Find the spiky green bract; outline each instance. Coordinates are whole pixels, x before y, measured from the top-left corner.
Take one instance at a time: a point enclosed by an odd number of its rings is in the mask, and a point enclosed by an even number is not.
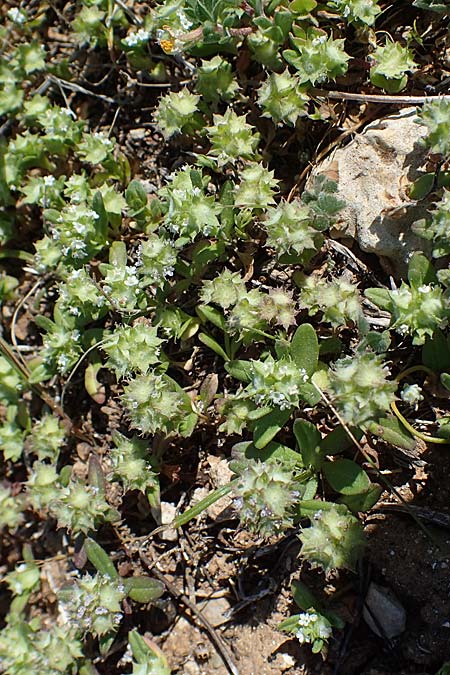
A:
[[[0,402],[6,405],[17,403],[21,392],[23,383],[21,378],[16,369],[12,365],[4,356],[0,355]]]
[[[209,102],[216,103],[220,100],[229,101],[233,99],[239,87],[233,76],[231,64],[220,56],[217,55],[208,60],[202,60],[202,65],[197,68],[197,78],[196,89],[202,96],[205,101]]]
[[[217,215],[221,212],[221,206],[215,200],[213,195],[208,196],[205,191],[209,181],[209,176],[203,176],[200,171],[193,170],[188,165],[171,175],[171,182],[158,192],[167,202],[167,212],[164,219],[164,223],[168,231],[178,236],[182,240],[192,240],[199,234],[206,236],[215,236],[220,234],[221,228]]]
[[[175,134],[184,132],[189,134],[200,127],[199,119],[196,113],[198,110],[199,95],[193,94],[185,87],[181,91],[168,94],[161,97],[154,114],[154,119],[158,129],[163,135],[166,140]]]
[[[424,143],[435,153],[440,153],[444,155],[450,154],[450,100],[442,98],[442,99],[425,102],[418,112],[418,117],[417,122],[427,127],[427,133],[424,139]]]
[[[296,317],[297,309],[292,292],[284,290],[280,288],[271,288],[263,297],[261,305],[261,315],[263,319],[272,324],[280,325],[286,330],[296,322],[295,317]]]
[[[264,294],[257,289],[253,289],[242,295],[227,316],[227,326],[231,334],[238,335],[241,340],[246,344],[250,344],[251,342],[261,340],[261,336],[254,332],[255,330],[264,331],[267,327],[267,322],[262,318],[261,311],[264,298]]]
[[[98,573],[94,576],[86,575],[76,580],[69,586],[61,590],[59,594],[59,609],[69,624],[81,635],[89,633],[95,636],[101,636],[111,631],[116,630],[122,619],[121,604],[126,595],[125,586],[116,580],[112,580],[109,576]]]
[[[40,577],[40,569],[33,560],[28,562],[19,564],[11,571],[3,577],[3,581],[8,585],[10,591],[17,596],[28,594],[35,590],[39,587]]]
[[[279,181],[274,178],[274,171],[270,171],[261,164],[257,163],[251,163],[240,173],[241,183],[236,187],[235,198],[235,207],[248,207],[254,209],[263,209],[275,203],[274,194]]]
[[[108,504],[103,493],[96,486],[88,485],[77,479],[70,481],[69,485],[60,489],[56,498],[49,503],[49,512],[58,520],[58,527],[64,527],[74,534],[81,532],[85,534],[92,530],[96,530],[100,523],[107,522],[117,522],[120,518],[119,513]]]
[[[157,475],[154,471],[149,453],[149,443],[134,436],[130,439],[115,431],[112,436],[115,447],[110,448],[109,456],[112,466],[112,478],[120,480],[124,487],[125,491],[136,490],[144,491],[157,487]]]
[[[257,149],[260,138],[259,134],[254,131],[254,127],[247,123],[245,116],[239,116],[229,107],[223,115],[213,114],[213,126],[207,127],[205,130],[208,137],[211,142],[211,148],[208,155],[215,158],[218,167],[223,167],[228,164],[234,164],[241,159],[250,160],[258,160]]]
[[[21,425],[18,423],[16,406],[8,406],[7,410],[6,419],[0,426],[0,446],[5,460],[11,460],[15,463],[21,457],[24,447],[25,432]]]
[[[65,442],[66,434],[65,428],[56,416],[50,414],[46,414],[33,425],[32,431],[30,437],[30,447],[33,453],[37,454],[38,460],[49,459],[56,463],[60,452]]]
[[[347,19],[349,23],[358,22],[371,26],[375,23],[375,19],[382,11],[378,4],[378,0],[333,0],[328,3],[331,7],[337,9],[343,18]]]
[[[24,517],[22,513],[25,507],[22,496],[20,495],[13,496],[10,488],[4,486],[0,484],[0,529],[7,528],[12,531],[18,527],[23,521]]]
[[[370,421],[375,419],[388,409],[395,398],[397,383],[388,379],[389,371],[387,367],[383,365],[380,357],[368,351],[366,352],[358,352],[339,360],[330,368],[328,376],[329,380],[328,389],[334,404],[344,421],[351,426],[361,426]]]
[[[302,543],[301,556],[310,562],[313,567],[320,567],[327,573],[335,569],[343,569],[355,570],[356,564],[362,553],[365,545],[365,540],[362,527],[358,519],[351,514],[346,506],[335,504],[329,508],[317,511],[311,519],[310,527],[303,529],[299,536]]]
[[[292,525],[292,513],[298,493],[293,472],[276,461],[262,462],[258,460],[246,460],[235,464],[234,470],[237,474],[237,481],[234,488],[235,500],[235,505],[238,511],[241,523],[245,527],[263,537],[269,537],[283,531]]]
[[[77,660],[83,656],[81,643],[74,628],[63,627],[55,625],[49,630],[41,628],[39,620],[35,618],[28,622],[17,620],[8,624],[0,632],[0,660],[2,671],[7,675],[60,675],[74,675],[78,674]]]
[[[283,55],[287,62],[297,70],[297,75],[301,84],[307,84],[316,85],[344,74],[347,70],[350,57],[344,50],[344,39],[334,39],[321,30],[312,29],[302,37],[291,38],[291,42],[297,51],[291,50],[284,50]]]
[[[28,481],[25,483],[27,490],[26,494],[27,500],[36,511],[43,509],[52,501],[58,498],[60,490],[60,486],[58,480],[58,474],[54,465],[41,462],[35,462],[30,472]]]
[[[418,221],[412,225],[413,231],[420,236],[428,240],[432,241],[433,248],[432,253],[434,258],[440,258],[450,254],[450,190],[444,190],[442,200],[436,204],[436,208],[431,213],[431,218]]]
[[[300,406],[300,388],[308,379],[306,371],[297,367],[293,361],[287,358],[276,360],[270,355],[264,361],[258,360],[252,360],[249,374],[250,382],[244,391],[260,406],[275,406],[282,410]]]
[[[350,321],[356,323],[362,318],[362,310],[360,302],[360,294],[356,285],[343,278],[335,279],[331,281],[320,279],[311,275],[305,278],[301,285],[300,307],[308,310],[309,315],[313,316],[320,310],[323,314],[323,320],[330,323],[334,327],[345,326]]]
[[[44,327],[47,331],[42,339],[43,345],[41,352],[42,359],[49,369],[55,372],[55,370],[61,374],[67,373],[76,363],[82,352],[82,347],[80,343],[81,335],[80,331],[75,327],[75,320],[73,316],[67,316],[61,315],[58,322],[53,322],[47,319]]]
[[[132,380],[125,386],[122,400],[127,410],[132,427],[146,434],[162,433],[167,434],[179,432],[186,416],[192,413],[192,408],[189,397],[170,377],[151,372],[147,374],[139,376]]]
[[[295,253],[299,255],[306,251],[313,251],[321,245],[323,238],[312,225],[311,209],[297,201],[289,202],[283,200],[275,207],[268,207],[262,224],[267,233],[266,245],[274,249],[278,256]]]
[[[137,255],[137,265],[142,287],[150,286],[163,287],[167,279],[173,276],[176,262],[176,251],[172,242],[155,234],[150,234],[147,239],[140,244]]]
[[[415,70],[416,66],[411,52],[407,47],[403,47],[400,43],[387,40],[385,46],[378,46],[371,56],[374,62],[370,70],[370,81],[376,86],[382,88],[390,93],[396,93],[404,89],[407,83],[407,77],[406,73]]]
[[[157,329],[144,323],[139,323],[133,326],[122,326],[114,330],[102,347],[108,356],[106,366],[115,372],[118,378],[135,373],[147,373],[151,366],[160,362],[160,347],[163,342],[157,335]]]
[[[102,317],[107,313],[109,305],[105,296],[101,293],[93,280],[89,275],[86,269],[82,269],[70,270],[65,278],[64,282],[59,285],[59,297],[57,302],[57,306],[60,311],[76,318],[77,325],[82,325]]]
[[[98,164],[104,162],[107,158],[111,156],[115,146],[115,139],[111,139],[103,132],[88,133],[83,133],[82,139],[77,145],[74,152],[84,161],[93,164]]]
[[[249,415],[256,407],[255,403],[250,399],[230,398],[222,401],[219,406],[219,411],[224,421],[219,427],[219,431],[223,432],[228,435],[237,434],[241,434],[244,428],[248,427],[249,421]]]
[[[222,308],[226,309],[237,303],[241,297],[247,293],[245,283],[239,273],[226,269],[220,273],[212,280],[204,280],[200,295],[202,302],[207,303],[213,302]]]
[[[302,88],[298,77],[290,74],[286,69],[282,74],[271,73],[258,90],[258,104],[264,111],[262,116],[271,118],[275,124],[284,123],[294,126],[299,118],[307,114],[305,109],[309,99]]]
[[[436,329],[446,327],[450,316],[450,303],[439,286],[431,284],[424,284],[418,287],[403,282],[399,288],[389,291],[390,304],[388,308],[392,316],[392,326],[402,335],[411,335],[413,339],[413,344],[419,345],[424,344],[427,336],[432,337]]]
[[[66,206],[56,215],[53,211],[48,214],[52,221],[51,232],[53,240],[57,245],[64,260],[64,264],[67,268],[71,267],[77,269],[90,261],[108,242],[106,228],[98,224],[100,216],[88,203],[83,204],[75,201]]]

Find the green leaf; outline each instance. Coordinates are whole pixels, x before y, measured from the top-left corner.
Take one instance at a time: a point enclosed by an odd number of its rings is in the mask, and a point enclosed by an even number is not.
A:
[[[415,449],[416,442],[412,436],[408,433],[397,417],[392,415],[388,417],[379,419],[377,423],[373,422],[368,425],[368,431],[381,438],[391,444],[398,447],[406,449],[411,451]]]
[[[320,447],[322,438],[320,433],[317,429],[315,425],[305,420],[299,419],[294,421],[293,430],[299,449],[305,467],[309,467],[317,471],[320,469],[324,454]]]
[[[102,574],[108,576],[112,579],[119,579],[119,575],[113,563],[104,549],[94,540],[89,537],[85,539],[83,546],[88,559],[95,568]]]
[[[251,367],[252,365],[250,361],[240,360],[236,360],[232,361],[227,361],[224,365],[225,369],[231,376],[240,381],[247,383],[250,381]]]
[[[125,198],[129,209],[128,213],[130,217],[134,217],[141,212],[147,205],[147,194],[141,182],[137,180],[132,180],[129,184],[125,192]]]
[[[170,528],[176,529],[186,524],[191,520],[199,515],[222,497],[228,494],[233,488],[232,482],[225,485],[213,491],[189,509],[175,518],[173,522],[170,524]]]
[[[414,181],[409,191],[409,195],[408,195],[411,200],[417,200],[419,201],[425,198],[430,192],[434,184],[435,177],[435,173],[427,173],[422,175]]]
[[[450,374],[448,373],[442,373],[440,377],[441,382],[446,389],[450,391]]]
[[[302,399],[307,402],[311,406],[315,406],[321,399],[321,394],[312,383],[306,383],[299,386],[299,393]]]
[[[333,502],[322,501],[321,499],[309,499],[311,500],[302,499],[296,506],[297,513],[298,517],[303,518],[307,517],[311,518],[319,511],[334,509],[337,505]]]
[[[285,424],[291,415],[291,409],[285,410],[281,410],[277,408],[273,410],[268,414],[256,422],[253,434],[254,444],[257,449],[262,449],[272,440]]]
[[[137,576],[122,580],[126,589],[128,597],[137,602],[142,603],[149,603],[161,597],[165,591],[165,586],[161,581],[145,576]]]
[[[448,339],[446,336],[441,330],[437,329],[434,333],[432,338],[427,337],[426,341],[422,349],[422,363],[429,368],[436,372],[438,372],[450,370],[450,335]]]
[[[215,326],[225,332],[226,330],[226,322],[224,317],[222,313],[218,310],[208,305],[198,305],[195,309],[198,316],[204,322],[211,322]]]
[[[322,465],[322,470],[328,482],[335,491],[345,495],[354,495],[366,492],[369,488],[370,484],[370,480],[365,471],[354,461],[347,459],[339,459],[333,462],[324,462]]]
[[[139,664],[147,666],[147,669],[140,669],[138,670],[134,668],[133,672],[140,675],[170,675],[171,672],[165,657],[158,647],[155,645],[150,646],[149,641],[140,636],[135,628],[128,635],[128,639],[134,660]]]
[[[316,0],[294,0],[290,3],[289,8],[291,11],[302,15],[311,12],[317,5]]]
[[[286,467],[294,468],[295,467],[299,468],[301,462],[299,454],[287,446],[277,442],[269,442],[263,449],[259,449],[250,441],[245,441],[234,445],[232,449],[233,456],[238,462],[240,457],[247,459],[258,459],[263,462],[276,460]]]
[[[316,495],[318,487],[318,480],[316,476],[314,476],[307,481],[303,495],[303,500],[313,500]]]
[[[313,452],[321,442],[322,438],[320,433],[314,424],[302,419],[298,419],[294,421],[293,430],[295,436],[299,447],[301,451],[306,450],[310,452]]]
[[[376,484],[372,484],[366,492],[360,494],[348,495],[339,499],[339,502],[344,504],[354,513],[365,512],[372,508],[375,505],[383,491],[382,487]]]
[[[388,311],[391,306],[391,301],[389,292],[387,289],[373,288],[369,288],[364,291],[364,295],[372,302],[380,308]]]
[[[292,582],[291,588],[292,596],[294,600],[298,607],[304,611],[313,608],[320,612],[320,604],[316,597],[309,590],[305,584],[300,581],[296,580]]]
[[[321,441],[321,448],[325,454],[333,455],[342,452],[342,451],[353,447],[354,443],[345,430],[340,424]],[[358,441],[362,438],[363,432],[359,429],[355,428],[351,428],[351,432]]]
[[[425,284],[437,283],[437,278],[432,264],[430,260],[422,254],[417,252],[412,255],[408,265],[408,279],[411,285],[417,288]]]
[[[199,333],[198,336],[199,340],[219,356],[224,359],[225,362],[229,361],[229,357],[221,346],[211,337],[204,333]]]
[[[36,366],[32,371],[28,379],[28,384],[37,384],[42,383],[47,381],[54,375],[54,371],[49,365],[45,363],[41,363]]]
[[[368,331],[364,337],[361,344],[365,347],[367,346],[372,349],[376,352],[380,354],[384,353],[389,349],[391,342],[390,330],[386,330],[380,333],[376,331]]]
[[[117,634],[117,630],[113,630],[99,637],[99,650],[101,655],[103,656],[107,655],[111,648],[113,644]]]
[[[293,336],[290,347],[290,354],[293,360],[299,369],[304,369],[308,377],[311,377],[317,368],[319,353],[319,346],[316,333],[312,325],[308,324],[303,324],[297,328]]]

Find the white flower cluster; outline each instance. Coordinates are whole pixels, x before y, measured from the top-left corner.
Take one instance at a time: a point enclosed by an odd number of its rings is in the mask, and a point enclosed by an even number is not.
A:
[[[136,32],[132,32],[128,36],[122,40],[124,44],[129,47],[134,47],[146,43],[150,38],[150,32],[142,28]]]
[[[301,644],[314,642],[317,639],[327,640],[332,635],[332,629],[330,624],[326,618],[309,609],[308,611],[298,615],[298,628],[295,634],[300,643]]]
[[[416,384],[410,385],[405,385],[401,393],[401,399],[406,403],[410,405],[418,405],[416,404],[425,399],[422,394],[422,390],[420,386]]]
[[[9,9],[7,13],[7,17],[13,21],[15,23],[19,25],[23,25],[26,21],[27,17],[26,13],[22,10],[16,7],[12,7],[14,8]]]

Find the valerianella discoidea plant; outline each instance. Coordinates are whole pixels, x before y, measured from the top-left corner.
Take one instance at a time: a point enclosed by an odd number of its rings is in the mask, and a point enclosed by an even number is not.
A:
[[[382,365],[381,358],[370,352],[361,352],[351,356],[347,356],[335,362],[328,374],[329,381],[328,390],[337,409],[345,422],[352,426],[360,426],[375,419],[388,409],[395,398],[396,382],[388,380],[389,372],[386,366]]]
[[[120,326],[108,337],[102,348],[108,356],[107,367],[115,371],[117,377],[120,378],[133,373],[147,373],[151,366],[160,362],[160,347],[163,341],[157,335],[157,329],[142,323],[138,323],[133,326]]]
[[[299,406],[301,395],[301,387],[308,379],[306,372],[298,367],[294,362],[287,358],[276,360],[270,355],[263,361],[254,359],[251,363],[250,374],[250,382],[245,390],[245,394],[252,398],[259,406],[275,406],[283,410]]]
[[[446,327],[450,316],[450,307],[449,300],[438,285],[430,283],[423,283],[419,285],[402,282],[401,286],[395,290],[375,289],[367,289],[366,294],[368,298],[391,313],[391,326],[396,329],[399,334],[412,336],[412,343],[418,345],[424,344],[427,336],[431,337],[436,329]]]
[[[242,525],[264,537],[268,537],[283,531],[292,524],[292,513],[295,502],[299,495],[297,489],[293,471],[288,469],[277,462],[262,462],[254,460],[236,462],[234,469],[238,476],[234,489],[235,497],[235,503]]]
[[[95,636],[101,636],[111,631],[116,630],[122,619],[121,603],[127,594],[124,585],[108,576],[98,573],[94,576],[85,575],[66,588],[60,591],[59,609],[64,618],[82,634],[89,633]]]
[[[312,225],[312,215],[309,208],[297,201],[289,202],[283,200],[275,207],[269,207],[266,212],[263,226],[267,234],[266,246],[273,248],[278,256],[285,254],[295,254],[300,255],[305,251],[314,251],[319,248],[323,240],[322,236]]]
[[[188,414],[192,413],[192,406],[188,396],[172,379],[165,375],[150,372],[145,375],[140,375],[125,385],[122,399],[127,410],[132,427],[146,434],[162,433],[166,434],[177,432]]]
[[[354,570],[365,544],[364,534],[360,523],[357,518],[352,515],[344,505],[334,504],[329,508],[317,511],[311,519],[310,527],[303,529],[300,538],[302,545],[301,555],[315,567],[320,567],[327,573],[332,570],[344,568]]]
[[[271,118],[276,123],[284,123],[294,126],[299,117],[306,115],[305,108],[308,102],[308,97],[302,88],[298,77],[290,74],[287,69],[282,73],[271,73],[267,79],[261,86],[258,91],[258,104],[264,111],[262,116]]]

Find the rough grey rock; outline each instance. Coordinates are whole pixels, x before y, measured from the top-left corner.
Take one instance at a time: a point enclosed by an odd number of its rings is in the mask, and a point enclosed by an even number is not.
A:
[[[430,243],[411,232],[411,224],[425,215],[424,206],[409,199],[406,193],[407,186],[418,177],[420,168],[424,165],[426,150],[420,141],[426,134],[426,128],[414,121],[417,117],[416,108],[407,108],[397,114],[372,122],[346,146],[339,149],[316,168],[306,186],[310,186],[315,175],[323,173],[331,174],[338,183],[338,196],[348,204],[341,213],[338,223],[331,233],[335,238],[351,238],[356,240],[363,251],[376,254],[387,271],[397,277],[405,275],[408,261],[414,251],[430,251]]]
[[[363,613],[364,619],[371,629],[375,633],[380,637],[391,639],[401,634],[405,630],[406,624],[406,614],[405,610],[399,601],[389,589],[372,582],[369,587],[364,606]]]

